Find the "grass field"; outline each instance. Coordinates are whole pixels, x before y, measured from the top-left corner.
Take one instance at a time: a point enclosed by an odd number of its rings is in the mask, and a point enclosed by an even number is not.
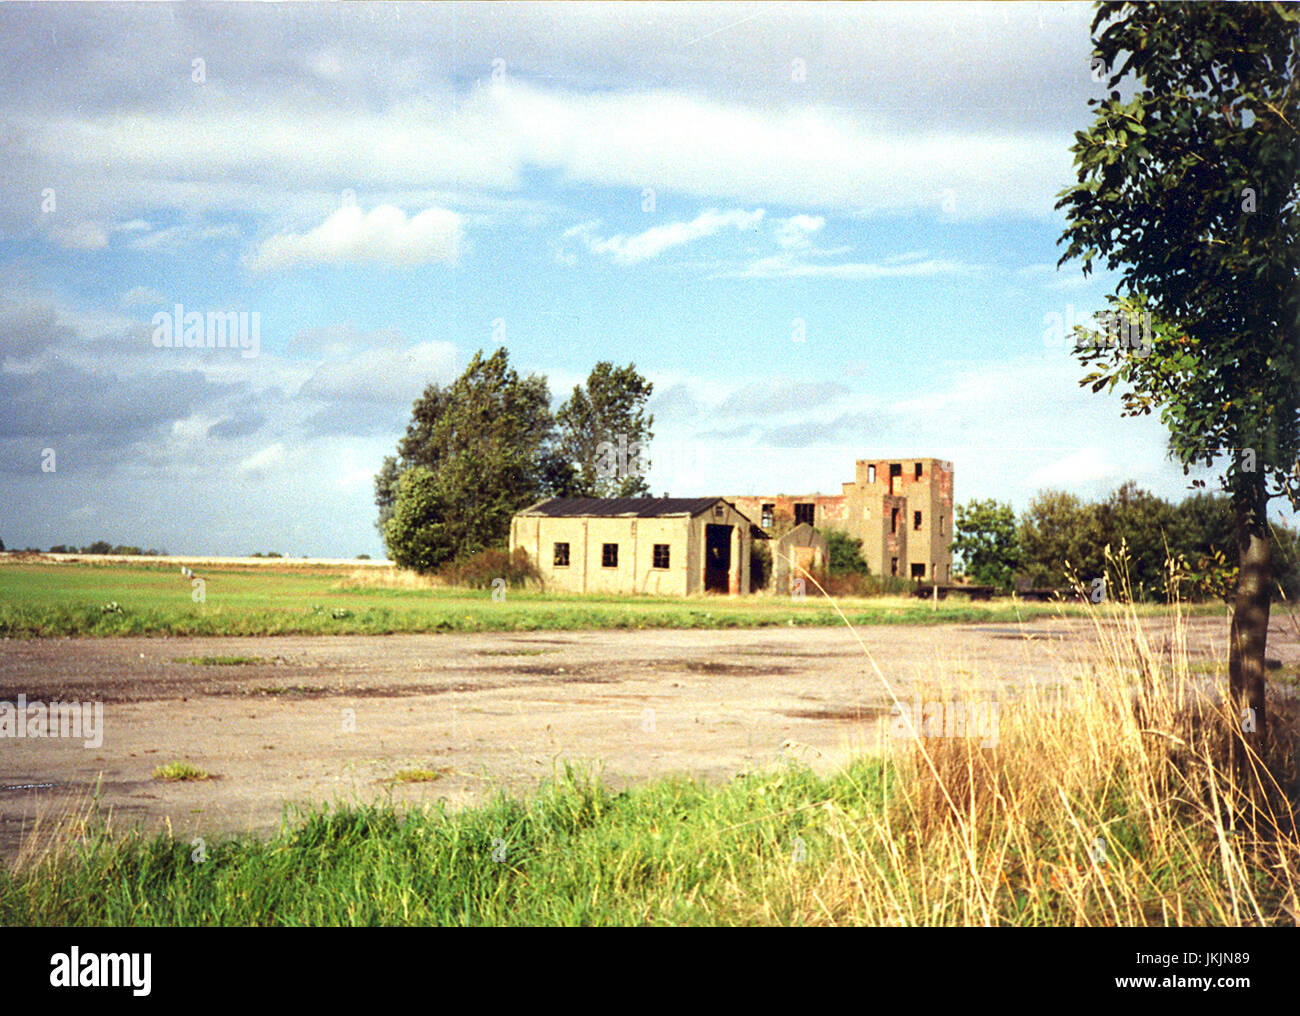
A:
[[[1076,925],[1294,925],[1300,921],[1300,844],[1294,810],[1300,798],[1294,700],[1280,701],[1270,729],[1280,737],[1252,805],[1230,774],[1223,746],[1236,721],[1179,639],[1153,650],[1136,609],[1089,611],[1097,624],[1097,659],[1087,681],[1027,686],[1001,710],[996,741],[915,731],[896,753],[862,758],[830,776],[794,765],[745,773],[720,784],[673,776],[619,791],[565,765],[540,791],[453,810],[444,805],[359,804],[288,813],[278,834],[207,842],[144,833],[88,808],[33,829],[11,866],[0,868],[0,925],[633,925],[637,924]],[[353,587],[339,574],[213,572],[209,583],[231,602],[189,606],[165,571],[117,567],[64,569],[37,566],[0,570],[6,611],[86,610],[110,596],[123,608],[104,617],[155,632],[198,620],[224,632],[232,627],[337,631],[383,610],[412,630],[507,623],[628,624],[623,612],[641,612],[650,624],[694,623],[697,611],[711,624],[820,623],[823,607],[767,601],[598,601],[518,595],[501,604],[468,593]],[[895,602],[852,604],[849,615],[879,621],[933,618],[927,606]],[[946,607],[946,611],[992,619],[1017,605]],[[158,767],[157,780],[197,779],[203,774],[174,763]],[[411,769],[392,779],[437,783],[439,771]],[[939,693],[949,703],[980,693],[955,683]]]
[[[367,634],[411,632],[587,629],[600,628],[716,628],[785,625],[833,625],[843,623],[829,600],[812,590],[806,598],[764,596],[671,598],[643,596],[614,597],[508,589],[502,602],[494,601],[490,592],[378,581],[343,567],[209,567],[198,570],[203,582],[203,602],[194,602],[191,583],[172,565],[111,563],[105,564],[10,564],[0,567],[0,637],[57,636]],[[837,601],[852,624],[996,622],[1085,613],[1083,605],[1017,602],[1009,599],[970,603],[954,598],[937,605],[907,596]],[[1196,610],[1219,614],[1223,607],[1207,605]],[[1139,608],[1159,613],[1164,607]]]

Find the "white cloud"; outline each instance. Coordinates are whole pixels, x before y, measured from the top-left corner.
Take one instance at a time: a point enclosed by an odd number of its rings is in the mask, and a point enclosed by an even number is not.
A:
[[[425,209],[409,219],[402,210],[390,205],[380,205],[368,213],[353,205],[345,205],[319,226],[304,234],[284,233],[267,238],[246,260],[250,268],[263,271],[303,264],[330,264],[366,261],[378,261],[401,266],[438,262],[453,265],[458,261],[464,244],[464,220],[458,213],[440,208]]]
[[[209,243],[215,240],[236,239],[239,234],[238,228],[231,224],[206,225],[195,223],[187,223],[151,232],[147,224],[141,229],[132,230],[141,234],[130,241],[128,245],[131,249],[145,251],[174,251],[200,243]]]
[[[811,262],[791,253],[781,253],[753,261],[740,270],[720,273],[722,277],[737,278],[808,278],[812,277],[862,281],[960,274],[977,270],[977,266],[951,259],[914,256],[889,258],[878,262]]]
[[[661,87],[625,87],[589,91],[543,86],[509,78],[454,94],[449,83],[435,81],[428,96],[395,99],[371,112],[271,99],[255,104],[229,99],[183,113],[148,111],[86,115],[78,111],[20,122],[25,143],[9,154],[23,160],[35,180],[55,167],[76,179],[76,192],[88,209],[167,203],[187,208],[284,209],[289,193],[450,188],[469,192],[518,191],[534,167],[553,172],[563,186],[654,189],[699,199],[839,210],[865,214],[924,211],[962,221],[1000,216],[1051,217],[1056,192],[1071,178],[1070,131],[1038,123],[918,122],[911,110],[879,103],[866,107],[801,104],[798,93],[776,102],[751,92],[709,94]],[[269,193],[264,180],[289,181]]]
[[[785,219],[778,220],[774,232],[778,244],[784,249],[803,249],[808,247],[811,241],[811,236],[825,227],[825,217],[800,214]]]
[[[675,222],[652,227],[641,233],[628,236],[620,233],[603,239],[595,233],[598,222],[584,222],[565,231],[564,238],[579,238],[592,253],[606,255],[621,264],[633,264],[656,258],[666,250],[715,235],[730,227],[742,231],[756,228],[765,214],[761,208],[753,211],[735,210],[721,212],[710,209],[701,213],[689,222]]]
[[[411,402],[432,381],[450,379],[458,359],[456,347],[450,343],[430,341],[399,352],[388,348],[369,348],[347,359],[326,361],[320,364],[299,389],[298,395],[303,398],[327,401],[352,401],[400,404]]]
[[[258,451],[242,460],[239,464],[238,468],[241,473],[254,475],[265,473],[284,464],[287,458],[283,444],[277,442]]]
[[[1029,486],[1058,489],[1063,488],[1073,488],[1102,481],[1112,481],[1116,486],[1124,480],[1123,469],[1109,459],[1102,450],[1095,445],[1089,445],[1053,461],[1031,473],[1027,479]]]
[[[146,305],[156,305],[165,302],[165,297],[155,289],[145,286],[137,286],[121,294],[120,301],[122,305],[128,307]]]
[[[108,237],[104,227],[92,222],[83,222],[72,226],[56,227],[50,231],[50,237],[57,244],[67,249],[89,251],[102,249],[108,246]]]

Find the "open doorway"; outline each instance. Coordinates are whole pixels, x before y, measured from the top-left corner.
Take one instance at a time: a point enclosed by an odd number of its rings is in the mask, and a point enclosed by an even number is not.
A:
[[[705,524],[704,584],[705,592],[729,592],[729,576],[731,565],[731,525]]]

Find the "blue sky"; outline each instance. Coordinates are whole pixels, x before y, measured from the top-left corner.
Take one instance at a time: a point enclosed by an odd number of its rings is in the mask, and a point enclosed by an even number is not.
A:
[[[5,491],[0,537],[9,547],[111,540],[194,554],[380,555],[371,478],[395,444],[424,385],[453,379],[476,349],[504,344],[520,370],[546,374],[557,404],[599,359],[634,363],[655,384],[652,489],[677,496],[838,490],[862,456],[927,455],[954,461],[958,501],[993,496],[1020,508],[1046,486],[1099,498],[1128,478],[1177,500],[1188,481],[1166,457],[1159,421],[1120,419],[1118,399],[1089,394],[1053,325],[1097,310],[1113,280],[1055,268],[1062,225],[1053,197],[1073,179],[1068,146],[1089,117],[1088,4],[865,4],[0,6],[0,479]],[[153,315],[175,307],[259,315],[258,356],[222,349],[158,349],[152,341]]]

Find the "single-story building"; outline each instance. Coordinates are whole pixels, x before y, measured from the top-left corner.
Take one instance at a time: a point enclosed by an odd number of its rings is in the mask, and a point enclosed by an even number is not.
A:
[[[692,595],[707,592],[737,594],[749,591],[752,541],[768,537],[725,498],[645,498],[553,498],[539,502],[513,516],[510,538],[510,549],[523,548],[549,588],[580,592]]]
[[[825,567],[828,561],[828,544],[826,538],[811,525],[801,523],[774,542],[773,553],[773,590],[782,595],[795,590],[795,580],[805,578],[805,572],[815,572]]]

